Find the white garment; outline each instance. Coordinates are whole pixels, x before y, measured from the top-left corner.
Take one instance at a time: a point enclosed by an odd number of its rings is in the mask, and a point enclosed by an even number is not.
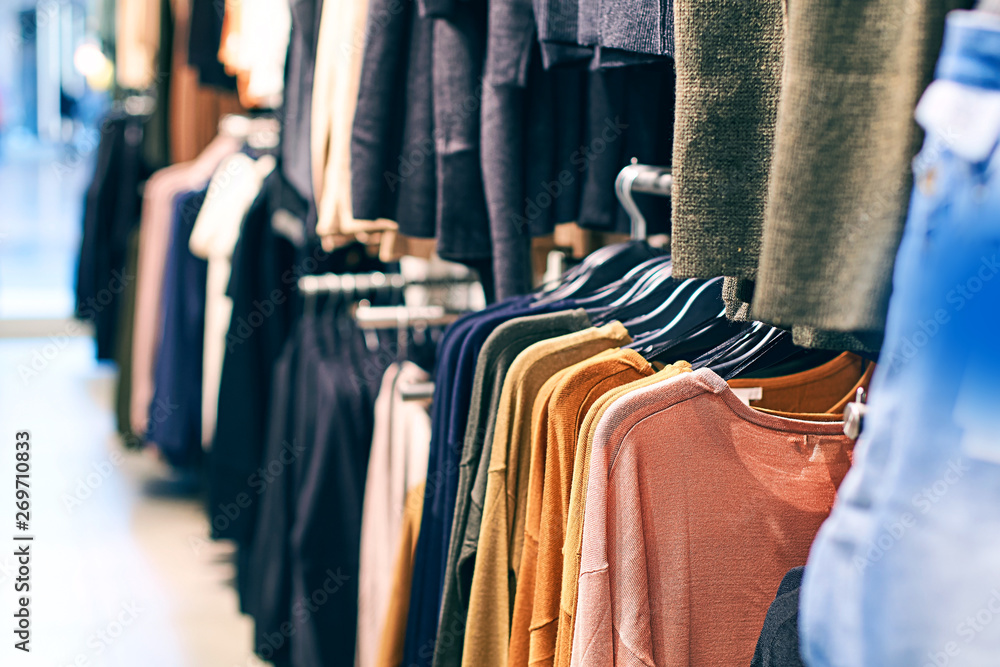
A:
[[[238,58],[241,68],[248,73],[246,96],[256,101],[260,108],[279,108],[283,101],[285,65],[291,30],[291,13],[288,0],[244,0],[241,18]]]
[[[395,559],[398,554],[407,493],[426,480],[431,429],[431,421],[427,410],[429,401],[403,401],[399,389],[409,384],[429,381],[429,375],[410,361],[392,365],[385,372],[375,406],[375,427],[369,461],[363,510],[360,555],[357,643],[355,661],[357,667],[375,666],[392,591]]]
[[[161,46],[169,49],[169,45],[160,45],[160,18],[161,6],[159,2],[150,2],[146,0],[118,0],[116,7],[116,80],[121,88],[143,91],[156,83],[157,77],[157,68],[156,59]]]
[[[353,217],[351,192],[350,147],[354,116],[359,92],[369,0],[352,0],[348,2],[326,2],[322,7],[313,84],[310,142],[311,167],[318,216],[316,230],[319,236],[347,235],[396,229],[396,223],[387,220],[356,222]]]
[[[267,108],[279,108],[283,102],[285,65],[291,30],[291,12],[288,0],[226,0],[224,4],[225,10],[225,19],[220,59],[226,66],[227,72],[236,76],[241,103],[246,107]]]
[[[256,160],[243,153],[235,153],[224,160],[216,170],[209,184],[204,204],[201,208],[190,237],[189,248],[194,255],[208,260],[202,383],[202,442],[206,449],[210,446],[215,431],[222,366],[232,309],[231,299],[226,294],[230,276],[232,255],[239,236],[243,220],[261,189],[264,179],[274,168],[277,160],[269,154]]]

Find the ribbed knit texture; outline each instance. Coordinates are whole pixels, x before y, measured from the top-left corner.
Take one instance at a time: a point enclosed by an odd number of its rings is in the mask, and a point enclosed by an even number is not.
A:
[[[883,332],[855,332],[823,331],[807,326],[795,325],[791,327],[794,344],[804,348],[834,350],[847,350],[864,354],[872,358],[877,357],[882,344]],[[753,321],[750,301],[752,294],[743,301],[744,290],[748,288],[752,291],[753,281],[726,277],[723,289],[723,299],[725,303],[727,319],[737,322],[748,322]]]
[[[532,0],[543,62],[546,69],[558,64],[587,60],[593,57],[594,49],[577,44],[577,27],[579,7],[579,0]]]
[[[595,434],[587,496],[573,665],[651,664],[705,666],[749,664],[775,589],[788,569],[805,563],[811,542],[833,504],[836,488],[849,469],[853,442],[842,434],[840,422],[810,422],[767,415],[741,403],[722,379],[706,368],[631,393],[615,402],[605,414]]]
[[[602,47],[618,49],[632,53],[668,56],[674,56],[673,7],[673,0],[603,0],[593,4],[598,4],[600,13],[599,26],[600,33],[599,42]]]
[[[912,116],[917,100],[931,79],[941,42],[946,11],[972,4],[966,0],[880,0],[876,2],[838,3],[807,0],[790,3],[783,79],[766,216],[756,288],[752,303],[752,317],[777,325],[804,325],[830,331],[882,331],[891,287],[891,272],[907,209],[911,179],[910,162],[920,147],[921,135]]]
[[[511,613],[523,544],[530,449],[531,409],[534,397],[547,379],[560,370],[594,355],[603,350],[627,344],[631,340],[622,323],[613,322],[602,327],[589,329],[532,345],[517,357],[509,370],[503,387],[492,446],[486,495],[484,501],[482,525],[470,597],[462,664],[468,667],[507,664]]]
[[[677,83],[673,164],[673,227],[672,246],[675,278],[728,276],[753,279],[757,266],[780,84],[782,47],[782,0],[749,3],[741,0],[678,0],[674,3]]]
[[[586,46],[597,46],[599,41],[599,23],[600,13],[599,2],[595,2],[591,0],[579,0],[577,7],[577,31],[576,40],[579,45]]]
[[[536,19],[539,41],[546,41],[561,42],[568,44],[576,44],[579,6],[579,0],[533,0],[533,8]]]
[[[872,358],[877,358],[885,335],[880,331],[862,332],[848,332],[819,330],[813,327],[801,325],[792,326],[793,344],[803,347],[815,349],[840,350],[852,350]]]
[[[737,322],[751,322],[749,302],[752,298],[754,286],[753,280],[725,277],[723,287],[723,298],[726,308],[726,319]]]
[[[883,335],[881,331],[861,332],[823,331],[812,327],[794,324],[791,328],[795,345],[806,348],[833,350],[848,350],[864,354],[872,358],[877,357],[881,346]],[[751,310],[755,281],[746,279],[726,278],[724,282],[723,293],[727,319],[737,322],[749,322],[755,319]]]

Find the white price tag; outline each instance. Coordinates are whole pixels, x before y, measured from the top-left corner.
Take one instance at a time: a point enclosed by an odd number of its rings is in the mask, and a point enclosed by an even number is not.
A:
[[[763,396],[763,391],[762,387],[749,387],[745,388],[732,388],[733,393],[745,404],[749,406],[751,401],[761,400]]]

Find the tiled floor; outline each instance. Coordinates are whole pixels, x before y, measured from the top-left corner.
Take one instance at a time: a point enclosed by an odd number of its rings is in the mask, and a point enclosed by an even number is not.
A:
[[[190,485],[173,477],[166,467],[146,453],[124,453],[113,429],[114,373],[94,363],[92,341],[80,337],[60,347],[46,339],[0,341],[0,494],[9,501],[0,503],[0,620],[0,664],[48,667],[242,667],[261,664],[251,657],[251,622],[238,614],[236,597],[229,583],[233,573],[225,546],[207,541],[208,525],[198,501],[190,495]],[[31,532],[34,536],[32,570],[32,652],[28,657],[13,649],[11,615],[14,604],[14,481],[14,436],[23,429],[31,432]]]

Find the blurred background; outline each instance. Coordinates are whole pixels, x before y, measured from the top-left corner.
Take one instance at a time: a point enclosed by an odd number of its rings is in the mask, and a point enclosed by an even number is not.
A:
[[[100,136],[99,121],[114,101],[114,4],[105,0],[0,0],[0,370],[0,439],[0,496],[13,495],[13,432],[27,429],[32,435],[32,532],[35,536],[31,599],[33,636],[30,655],[14,650],[9,639],[0,644],[0,664],[59,666],[205,666],[262,664],[251,653],[252,624],[239,614],[230,555],[225,544],[211,542],[197,482],[174,471],[149,452],[125,452],[113,419],[115,371],[107,362],[97,362],[89,325],[73,320],[75,278],[85,194],[93,173]],[[0,515],[0,614],[9,620],[14,604],[13,518],[13,507]]]
[[[0,267],[0,317],[7,319],[59,319],[73,314],[73,278],[79,242],[83,196],[97,144],[97,121],[109,104],[109,92],[113,79],[113,64],[104,52],[113,48],[113,35],[102,34],[100,14],[107,2],[5,1],[0,6],[0,193],[4,205]]]

